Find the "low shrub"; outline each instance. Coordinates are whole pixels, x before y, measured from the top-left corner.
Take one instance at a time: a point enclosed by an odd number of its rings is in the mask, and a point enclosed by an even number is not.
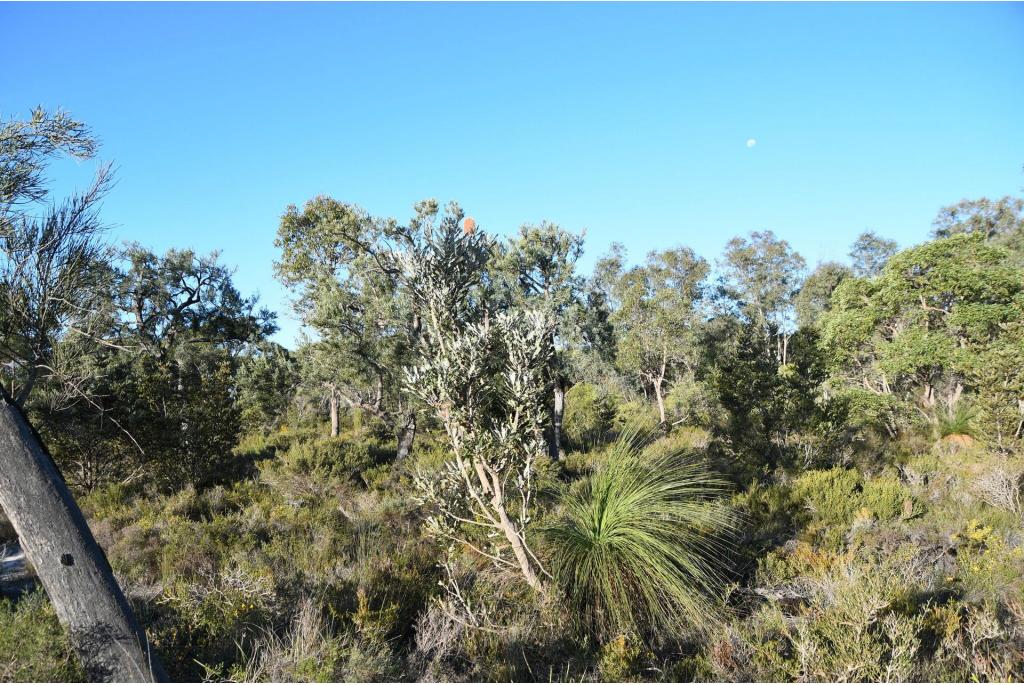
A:
[[[590,448],[604,441],[612,429],[616,413],[615,402],[613,398],[596,386],[588,383],[578,383],[568,390],[565,397],[565,410],[562,423],[565,436],[573,448]]]
[[[0,682],[81,682],[85,680],[85,674],[71,648],[70,643],[59,623],[55,613],[44,592],[39,590],[30,594],[24,595],[16,601],[0,598]]]

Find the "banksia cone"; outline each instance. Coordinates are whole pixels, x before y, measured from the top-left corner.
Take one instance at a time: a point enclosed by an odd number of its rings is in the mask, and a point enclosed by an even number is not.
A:
[[[473,234],[476,228],[476,224],[475,220],[471,217],[467,217],[464,221],[464,235],[468,236]]]

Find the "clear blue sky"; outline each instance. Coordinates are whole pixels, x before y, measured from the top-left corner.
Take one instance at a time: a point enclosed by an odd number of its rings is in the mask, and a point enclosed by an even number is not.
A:
[[[726,4],[485,4],[151,4],[40,4],[0,4],[0,114],[25,115],[33,104],[65,108],[91,125],[103,141],[102,157],[117,162],[119,183],[103,207],[115,239],[139,241],[159,250],[174,246],[221,250],[243,292],[256,291],[282,315],[280,340],[288,345],[297,331],[282,290],[272,279],[273,237],[283,208],[323,192],[376,213],[404,219],[419,198],[457,199],[486,229],[507,235],[523,223],[549,219],[573,231],[587,229],[586,269],[614,241],[624,242],[635,259],[653,249],[685,243],[713,261],[730,236],[768,228],[791,242],[810,262],[843,257],[855,235],[869,227],[908,246],[925,239],[938,207],[968,197],[1020,194],[1024,177],[1024,4]],[[84,184],[92,167],[65,163],[52,170],[58,185]]]

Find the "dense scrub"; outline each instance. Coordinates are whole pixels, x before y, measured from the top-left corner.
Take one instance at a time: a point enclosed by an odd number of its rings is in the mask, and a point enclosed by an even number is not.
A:
[[[256,462],[253,476],[229,484],[162,495],[114,485],[91,492],[82,502],[94,529],[174,678],[251,680],[506,679],[921,680],[1020,679],[1022,658],[1024,548],[1021,541],[1018,464],[982,449],[947,454],[939,447],[868,472],[846,467],[801,471],[735,489],[730,501],[740,520],[737,535],[719,559],[726,582],[695,598],[715,605],[696,623],[691,620],[649,636],[635,631],[593,633],[572,600],[537,604],[529,588],[469,552],[453,557],[422,533],[422,511],[414,502],[409,473],[435,459],[428,449],[415,454],[412,465],[388,463],[387,446],[356,430],[333,439],[286,429],[264,438],[250,438],[231,458]],[[74,679],[75,663],[41,594],[1,607],[0,641],[9,657],[3,674],[10,679]],[[577,484],[606,457],[601,449],[572,455],[573,472],[549,465],[550,478]],[[655,443],[671,450],[691,439],[679,431]],[[462,608],[443,589],[457,580]]]

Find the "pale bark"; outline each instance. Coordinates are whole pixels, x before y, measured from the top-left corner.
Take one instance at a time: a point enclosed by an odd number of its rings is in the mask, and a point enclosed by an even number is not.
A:
[[[330,437],[338,437],[339,433],[339,401],[336,393],[332,388],[329,400],[330,422]]]
[[[65,627],[90,679],[120,682],[149,682],[167,679],[118,584],[103,552],[96,542],[81,512],[53,462],[20,410],[15,407],[4,393],[0,393],[0,504],[18,534],[21,544],[47,593],[61,623]]]
[[[562,436],[562,426],[564,413],[565,393],[561,378],[556,378],[553,392],[554,396],[552,418],[552,437],[549,450],[551,458],[560,461],[565,458]]]

